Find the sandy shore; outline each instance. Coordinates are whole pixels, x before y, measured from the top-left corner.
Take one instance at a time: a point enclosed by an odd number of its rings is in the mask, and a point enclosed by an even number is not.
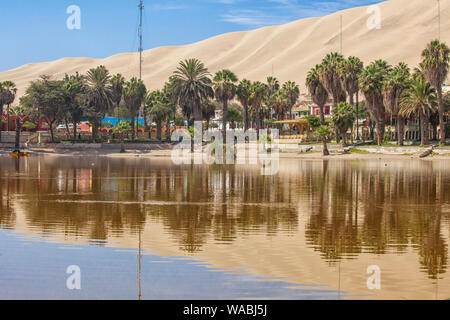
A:
[[[29,148],[29,156],[67,156],[74,157],[78,156],[82,157],[91,156],[105,157],[122,158],[171,158],[171,154],[172,150],[138,150],[128,149],[125,153],[121,153],[116,150],[105,150],[101,149],[95,150],[63,150],[51,148]],[[376,159],[383,160],[395,160],[420,159],[417,154],[412,155],[408,154],[384,153],[370,153],[366,154],[352,153],[348,154],[332,152],[330,156],[325,156],[320,152],[310,152],[306,153],[292,152],[281,152],[279,155],[280,159],[295,159],[318,160],[372,160]],[[428,161],[450,160],[450,149],[448,153],[431,155],[420,160]],[[6,156],[11,154],[11,149],[0,149],[0,155]]]

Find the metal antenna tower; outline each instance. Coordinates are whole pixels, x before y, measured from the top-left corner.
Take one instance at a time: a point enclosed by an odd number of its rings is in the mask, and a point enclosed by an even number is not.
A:
[[[143,11],[144,7],[143,0],[140,0],[140,4],[138,5],[140,12],[140,20],[138,34],[139,32],[139,42],[140,40],[139,51],[140,60],[139,67],[139,79],[143,80],[142,79],[142,75],[143,49],[143,25],[142,27],[143,19]]]

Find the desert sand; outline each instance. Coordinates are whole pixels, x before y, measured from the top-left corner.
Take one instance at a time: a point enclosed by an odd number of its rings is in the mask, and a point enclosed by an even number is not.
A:
[[[368,21],[374,13],[368,13],[368,7],[358,7],[342,11],[323,17],[298,20],[285,25],[266,27],[251,31],[223,34],[191,45],[154,48],[144,52],[144,81],[150,90],[161,88],[163,84],[175,69],[180,60],[193,57],[201,59],[212,73],[224,68],[231,69],[242,79],[263,80],[272,73],[282,81],[292,80],[297,82],[305,93],[304,83],[307,72],[315,65],[319,63],[328,52],[340,50],[340,15],[343,21],[343,54],[358,56],[367,64],[376,59],[385,59],[393,65],[403,60],[411,66],[416,66],[420,60],[420,54],[427,43],[438,37],[438,13],[436,1],[413,0],[390,0],[377,5],[380,9],[381,25],[379,29],[368,27]],[[102,59],[80,58],[65,58],[51,62],[28,64],[13,70],[0,73],[0,81],[11,80],[17,84],[20,97],[31,81],[42,75],[50,75],[56,78],[61,78],[67,73],[84,72],[99,65],[104,65],[113,73],[121,73],[128,78],[138,75],[139,58],[137,53],[125,53]],[[441,41],[450,42],[450,1],[444,0],[441,4]]]

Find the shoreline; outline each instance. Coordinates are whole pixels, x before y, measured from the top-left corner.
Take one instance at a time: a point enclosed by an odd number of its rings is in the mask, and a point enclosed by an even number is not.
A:
[[[117,150],[111,149],[73,149],[51,148],[29,148],[28,152],[30,157],[38,156],[61,157],[103,157],[132,159],[139,158],[147,159],[156,158],[171,158],[172,149],[160,149],[144,150],[131,148],[126,150],[126,153],[121,153]],[[305,153],[297,152],[279,152],[279,159],[319,160],[405,160],[407,159],[412,160],[435,161],[450,160],[450,149],[449,153],[439,154],[434,154],[424,158],[419,158],[418,154],[379,153],[351,153],[333,152],[328,156],[323,156],[321,152],[309,152]],[[10,156],[12,151],[10,148],[0,148],[0,156]]]

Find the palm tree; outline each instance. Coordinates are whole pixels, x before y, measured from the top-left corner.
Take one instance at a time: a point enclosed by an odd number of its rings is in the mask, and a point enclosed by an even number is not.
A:
[[[252,82],[246,79],[243,79],[239,84],[237,88],[236,94],[238,98],[244,109],[244,128],[246,132],[249,128],[250,126],[249,115],[249,110],[250,102],[251,90]]]
[[[401,99],[400,104],[400,108],[399,115],[410,118],[419,116],[421,125],[421,145],[429,145],[429,120],[431,113],[437,110],[436,95],[436,90],[428,83],[424,80],[419,78],[413,80],[409,88]]]
[[[251,93],[249,101],[252,108],[252,110],[256,117],[256,121],[258,129],[258,139],[259,137],[259,132],[262,128],[262,114],[264,110],[263,109],[263,103],[266,97],[267,89],[267,85],[259,81],[257,81],[252,83],[250,90]]]
[[[25,109],[24,107],[19,105],[8,110],[8,114],[11,114],[15,116],[16,135],[15,136],[15,148],[16,150],[20,148],[20,142],[21,124],[22,124],[21,121],[20,116],[24,115],[25,111]]]
[[[228,109],[228,102],[234,98],[236,93],[236,86],[235,84],[238,80],[237,76],[229,70],[222,70],[217,72],[214,78],[213,87],[215,92],[215,96],[218,102],[220,102],[223,106],[222,118],[223,132],[223,143],[226,144],[226,132]]]
[[[174,95],[176,98],[178,104],[184,109],[186,109],[184,113],[189,115],[193,115],[194,121],[202,121],[202,102],[210,98],[214,98],[214,92],[212,88],[212,83],[209,72],[202,62],[197,59],[188,59],[180,63],[177,69],[173,74],[173,85]]]
[[[64,81],[63,90],[64,88],[64,96],[66,104],[66,113],[73,125],[73,139],[76,140],[77,132],[77,124],[82,121],[83,115],[82,96],[84,92],[85,88],[84,79],[78,73],[71,76],[66,75]]]
[[[333,124],[337,130],[341,133],[343,140],[343,147],[347,147],[346,136],[349,129],[352,128],[355,119],[354,108],[346,102],[340,102],[338,106],[333,109],[332,114],[332,120]]]
[[[118,119],[120,117],[119,113],[120,103],[122,99],[123,89],[124,83],[125,85],[125,78],[120,74],[115,74],[111,79],[112,99],[115,108],[117,108],[117,115]]]
[[[167,104],[169,113],[167,118],[166,127],[166,141],[170,141],[171,139],[171,131],[170,129],[171,119],[175,120],[176,115],[177,111],[177,103],[176,98],[174,95],[174,88],[173,84],[174,82],[172,77],[170,77],[168,82],[165,83],[163,88],[162,91],[165,96],[167,100]]]
[[[275,77],[273,77],[271,76],[267,78],[267,96],[268,98],[280,89],[280,87],[279,80]]]
[[[399,146],[403,146],[404,130],[404,118],[399,114],[400,104],[400,99],[404,91],[408,88],[410,79],[410,72],[409,68],[405,63],[401,62],[390,71],[385,80],[383,84],[383,98],[384,104],[386,108],[396,120],[397,124],[396,129],[397,139],[397,143]]]
[[[287,81],[287,82],[283,84],[282,89],[286,96],[287,100],[289,104],[288,109],[289,107],[289,113],[290,119],[291,121],[293,117],[292,113],[292,110],[297,103],[298,100],[300,95],[300,91],[299,87],[296,83],[291,81]],[[292,126],[289,126],[290,135],[291,134]]]
[[[133,77],[132,79],[124,84],[123,91],[123,97],[126,105],[131,115],[132,140],[135,140],[136,128],[135,121],[136,117],[144,102],[146,95],[147,91],[145,86],[142,80]]]
[[[426,80],[436,89],[439,109],[439,116],[441,136],[440,139],[441,144],[445,144],[446,140],[446,128],[444,120],[444,106],[442,98],[442,85],[446,79],[449,71],[450,55],[450,48],[444,43],[442,43],[438,40],[434,40],[428,44],[422,53],[423,60],[421,64]]]
[[[328,92],[321,81],[320,72],[321,68],[320,65],[317,65],[309,71],[307,77],[306,81],[306,85],[313,101],[318,107],[319,105],[321,124],[325,125],[324,107],[327,101],[329,96]]]
[[[382,60],[377,60],[362,70],[359,79],[361,90],[365,96],[366,106],[372,118],[376,122],[378,146],[381,146],[385,130],[385,108],[383,100],[383,84],[391,69],[387,62]]]
[[[3,101],[5,102],[3,103],[7,105],[7,131],[11,130],[10,129],[9,116],[9,112],[10,106],[14,101],[16,96],[17,90],[15,83],[11,81],[4,81],[2,86],[4,91],[4,96]]]
[[[131,131],[130,123],[126,121],[120,121],[113,129],[113,133],[119,135],[121,139],[121,153],[125,153],[125,148],[124,135]]]
[[[321,81],[328,92],[332,96],[334,105],[335,107],[340,102],[345,101],[345,92],[341,82],[339,71],[340,67],[344,60],[344,56],[339,53],[334,52],[327,55],[323,60],[319,70],[320,77]]]
[[[345,90],[349,96],[349,101],[350,105],[355,106],[354,101],[354,94],[358,95],[359,89],[359,81],[358,77],[364,66],[363,62],[358,58],[351,55],[348,59],[344,59],[341,64],[338,70],[341,78],[342,85]]]
[[[280,90],[275,92],[269,97],[267,101],[270,107],[275,113],[278,120],[282,120],[285,113],[288,109],[290,104],[284,91],[285,90]]]
[[[234,103],[229,107],[228,111],[227,118],[231,125],[231,128],[234,129],[236,128],[236,123],[238,123],[242,122],[242,109],[240,105],[236,103]]]
[[[202,111],[203,117],[206,121],[206,130],[209,130],[210,123],[211,117],[212,119],[215,115],[215,112],[217,108],[217,103],[213,100],[208,100],[204,102],[202,106]]]
[[[146,107],[148,112],[151,116],[153,121],[157,124],[157,138],[160,142],[162,139],[162,128],[163,122],[169,118],[172,111],[169,104],[169,101],[165,95],[162,91],[157,90],[150,93],[147,99],[146,103]],[[166,129],[169,130],[169,128]]]
[[[321,140],[322,140],[323,146],[323,155],[325,156],[329,156],[330,154],[328,150],[327,144],[327,140],[333,135],[333,133],[328,126],[324,125],[322,125],[317,129],[316,133]]]
[[[300,95],[300,91],[299,87],[296,83],[291,81],[288,81],[282,85],[282,90],[286,96],[287,99],[289,104],[290,119],[292,120],[292,109],[296,104],[298,100]]]
[[[102,120],[111,108],[112,104],[112,92],[110,80],[111,80],[111,76],[105,66],[99,66],[99,67],[91,69],[87,72],[86,77],[87,86],[85,94],[89,109],[88,110],[88,117],[93,126],[93,130],[92,135],[94,141],[97,137],[97,132]]]

